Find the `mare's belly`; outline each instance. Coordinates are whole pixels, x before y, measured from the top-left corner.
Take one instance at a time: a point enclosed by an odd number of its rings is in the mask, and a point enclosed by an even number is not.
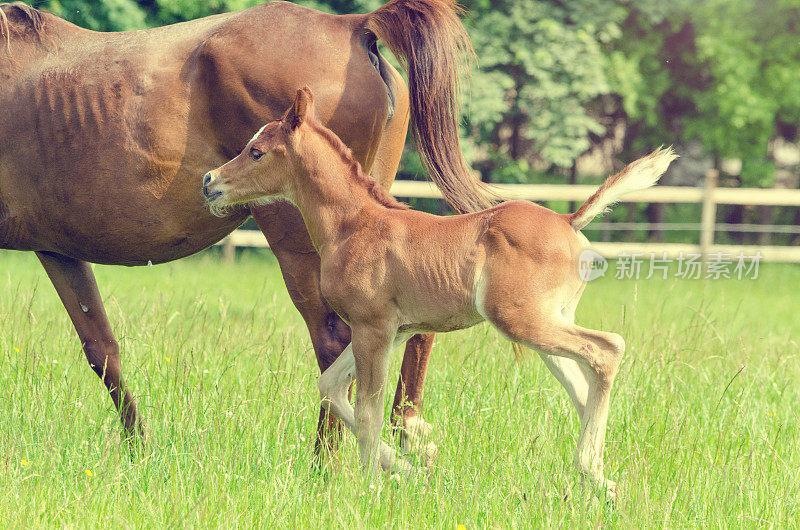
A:
[[[149,262],[162,263],[185,257],[213,245],[239,226],[249,215],[249,209],[242,207],[224,218],[214,217],[203,204],[176,196],[166,204],[162,201],[140,202],[131,199],[128,204],[100,200],[92,207],[74,208],[49,202],[45,208],[37,208],[37,204],[0,202],[0,249],[51,252],[94,263],[122,265],[145,265]],[[31,193],[30,198],[43,199]]]
[[[193,223],[188,217],[175,217],[149,230],[123,222],[109,230],[99,233],[87,232],[83,226],[80,234],[73,232],[68,240],[54,243],[51,251],[94,263],[122,265],[145,265],[151,262],[155,264],[171,261],[193,254],[210,246],[219,241],[236,228],[248,217],[249,211],[245,209],[226,218],[216,218],[212,216],[203,216],[201,223]]]

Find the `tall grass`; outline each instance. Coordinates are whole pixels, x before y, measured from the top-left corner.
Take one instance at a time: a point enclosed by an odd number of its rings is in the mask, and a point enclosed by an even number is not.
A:
[[[607,475],[620,483],[620,501],[614,511],[582,491],[571,461],[579,424],[565,393],[533,353],[518,364],[509,344],[486,325],[437,337],[428,378],[423,411],[441,451],[426,480],[399,481],[388,477],[375,490],[363,486],[353,436],[347,436],[321,473],[312,467],[313,433],[318,411],[317,367],[304,325],[287,296],[275,260],[262,254],[246,254],[230,265],[209,253],[167,265],[135,269],[97,266],[95,270],[123,353],[125,375],[138,398],[150,432],[148,452],[133,460],[122,441],[118,417],[100,382],[88,368],[65,312],[33,255],[3,252],[0,256],[0,515],[1,526],[141,527],[184,526],[373,527],[518,527],[567,525],[636,527],[796,525],[800,519],[800,320],[797,315],[800,266],[763,265],[758,280],[687,281],[678,279],[623,281],[607,278],[590,283],[578,311],[579,324],[619,332],[627,339],[627,352],[612,398],[606,458]],[[393,391],[400,353],[394,355],[389,388]]]

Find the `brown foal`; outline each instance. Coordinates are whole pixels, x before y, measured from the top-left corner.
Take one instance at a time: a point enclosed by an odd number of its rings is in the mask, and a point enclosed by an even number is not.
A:
[[[465,328],[486,320],[512,340],[539,351],[544,362],[569,393],[582,423],[575,458],[580,472],[613,498],[616,485],[603,476],[603,452],[610,392],[626,344],[618,334],[587,329],[574,324],[575,309],[585,284],[578,272],[579,255],[589,242],[579,231],[623,193],[653,186],[675,157],[671,149],[653,151],[610,178],[572,215],[562,215],[527,201],[506,202],[477,213],[443,217],[407,209],[364,174],[341,140],[315,120],[312,91],[303,87],[282,120],[269,123],[258,132],[239,156],[205,176],[204,191],[212,208],[218,211],[235,204],[256,201],[288,200],[298,207],[322,262],[321,290],[331,306],[352,328],[352,340],[341,356],[322,374],[319,383],[323,403],[356,434],[361,458],[370,476],[380,469],[411,472],[411,465],[380,439],[389,352],[413,333],[450,331]],[[346,398],[353,379],[357,382],[355,410]]]

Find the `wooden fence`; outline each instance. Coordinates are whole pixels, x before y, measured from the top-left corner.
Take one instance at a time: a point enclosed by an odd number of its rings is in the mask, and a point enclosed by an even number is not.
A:
[[[715,232],[724,231],[800,234],[800,227],[788,225],[753,225],[716,223],[717,205],[794,206],[800,207],[800,190],[749,188],[717,188],[717,172],[708,171],[704,187],[689,187],[659,186],[642,191],[629,193],[622,198],[622,202],[661,203],[700,203],[702,207],[699,223],[618,223],[596,222],[589,226],[610,230],[621,229],[682,230],[699,231],[699,244],[608,242],[592,242],[592,248],[605,257],[613,257],[623,254],[643,253],[674,258],[680,255],[699,254],[706,256],[719,253],[724,254],[754,256],[759,253],[763,261],[800,263],[800,247],[789,246],[735,245],[715,244]],[[533,184],[529,185],[498,185],[494,186],[502,197],[509,199],[523,199],[537,201],[562,201],[583,202],[596,190],[598,186]],[[225,258],[232,258],[236,247],[267,247],[267,242],[259,231],[238,229],[218,244],[223,245]],[[431,182],[396,180],[391,190],[393,195],[403,198],[443,198],[440,192]]]

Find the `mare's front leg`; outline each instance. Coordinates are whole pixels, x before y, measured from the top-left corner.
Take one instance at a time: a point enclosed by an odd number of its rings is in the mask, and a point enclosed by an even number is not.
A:
[[[105,385],[116,407],[129,438],[143,438],[144,428],[137,406],[130,392],[123,381],[119,346],[112,332],[93,273],[88,263],[52,253],[38,252],[37,255],[55,288],[75,327],[90,366]]]

